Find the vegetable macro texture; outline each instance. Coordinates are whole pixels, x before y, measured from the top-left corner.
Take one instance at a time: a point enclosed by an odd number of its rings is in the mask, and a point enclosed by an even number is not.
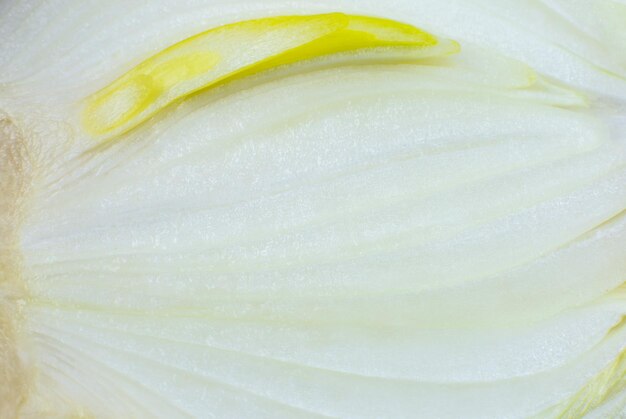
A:
[[[1,0],[0,5],[0,419],[9,418],[570,418],[626,418],[626,4],[623,0],[151,0]]]

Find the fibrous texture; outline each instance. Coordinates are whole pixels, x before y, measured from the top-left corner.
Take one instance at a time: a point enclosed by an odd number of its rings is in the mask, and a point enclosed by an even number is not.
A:
[[[26,417],[166,418],[191,417],[620,418],[626,414],[626,29],[626,4],[614,0],[518,0],[266,1],[131,1],[13,0],[0,3],[0,418]]]

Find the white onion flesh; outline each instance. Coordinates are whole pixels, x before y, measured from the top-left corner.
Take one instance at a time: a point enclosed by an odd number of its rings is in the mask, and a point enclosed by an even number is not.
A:
[[[9,0],[0,4],[0,331],[0,418],[93,416],[99,418],[257,417],[438,418],[623,417],[626,413],[626,29],[624,1],[419,0],[225,1],[137,1]],[[334,11],[396,19],[461,43],[461,54],[415,61],[395,50],[325,56],[262,73],[197,93],[112,141],[102,142],[85,132],[78,116],[86,98],[158,51],[192,35],[226,23],[269,16],[325,13]]]

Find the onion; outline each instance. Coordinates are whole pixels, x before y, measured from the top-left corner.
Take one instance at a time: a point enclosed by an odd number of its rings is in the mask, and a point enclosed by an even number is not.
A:
[[[0,418],[54,417],[141,418],[216,417],[608,418],[626,415],[626,27],[626,3],[616,0],[512,0],[270,1],[136,1],[10,0],[0,4],[0,254]]]

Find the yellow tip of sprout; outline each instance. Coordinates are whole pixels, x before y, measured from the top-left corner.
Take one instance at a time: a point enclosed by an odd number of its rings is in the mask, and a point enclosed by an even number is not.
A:
[[[458,44],[452,41],[442,42],[433,35],[410,25],[387,19],[331,13],[319,15],[271,17],[234,23],[211,29],[186,39],[154,55],[88,98],[82,114],[83,127],[89,134],[99,137],[111,137],[125,132],[135,127],[172,102],[225,80],[235,79],[282,65],[330,54],[372,48],[410,48],[413,57],[428,57],[451,54],[458,51]]]

